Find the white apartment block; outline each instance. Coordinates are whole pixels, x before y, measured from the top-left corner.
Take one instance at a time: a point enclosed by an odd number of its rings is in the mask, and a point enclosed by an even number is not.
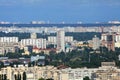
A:
[[[65,36],[65,42],[72,42],[73,40],[73,36]]]
[[[46,49],[46,39],[40,38],[36,39],[22,39],[20,42],[20,44],[22,47],[30,45],[38,48]]]
[[[115,39],[116,42],[120,42],[120,34],[116,34]]]
[[[49,36],[48,39],[48,43],[51,44],[57,44],[57,37],[55,36]],[[72,42],[73,40],[73,36],[65,36],[65,42]]]
[[[92,40],[93,44],[93,48],[94,50],[99,49],[100,45],[100,39],[95,35]]]
[[[13,43],[18,43],[18,37],[0,37],[0,42]]]
[[[107,35],[106,34],[102,34],[101,37],[102,42],[103,41],[107,41]]]
[[[57,33],[57,49],[60,53],[61,51],[65,52],[65,32],[63,30],[59,30]]]
[[[48,43],[51,44],[57,44],[56,36],[48,36]]]

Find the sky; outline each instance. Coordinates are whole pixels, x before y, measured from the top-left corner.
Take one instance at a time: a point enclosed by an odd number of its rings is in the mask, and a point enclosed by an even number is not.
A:
[[[32,21],[38,21],[53,22],[57,23],[62,22],[71,23],[80,22],[87,23],[102,22],[106,22],[114,20],[120,20],[120,0],[0,0],[0,21],[17,22],[22,22],[24,23]]]

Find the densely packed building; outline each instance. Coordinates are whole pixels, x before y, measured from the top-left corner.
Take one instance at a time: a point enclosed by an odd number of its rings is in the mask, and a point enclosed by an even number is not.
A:
[[[12,67],[6,67],[1,69],[0,72],[0,78],[3,78],[4,80],[5,77],[10,80],[16,80],[20,75],[20,80],[23,80],[23,77],[26,76],[26,79],[29,80],[38,80],[40,78],[48,79],[59,80],[83,80],[83,78],[87,76],[88,77],[92,80],[119,80],[120,78],[120,68],[119,70],[116,66],[115,68],[115,63],[113,62],[103,62],[101,67],[97,68],[78,68],[74,69],[70,68],[64,68],[58,69],[57,67],[51,66],[45,66],[41,67],[35,66],[31,67],[20,65],[17,67],[16,66]]]
[[[18,37],[0,37],[0,54],[3,54],[1,55],[6,54],[9,52],[14,52],[12,53],[17,52],[18,52],[19,45],[18,41]]]

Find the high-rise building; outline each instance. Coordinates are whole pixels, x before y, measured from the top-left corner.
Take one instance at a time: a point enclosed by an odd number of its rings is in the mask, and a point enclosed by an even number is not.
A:
[[[111,51],[109,50],[115,51],[115,38],[116,34],[114,33],[105,33],[107,34],[102,34],[102,46],[103,46],[107,47],[109,51]]]
[[[94,50],[99,49],[100,45],[100,39],[95,35],[93,39],[92,40],[93,44],[93,48]]]
[[[57,33],[57,48],[60,53],[62,51],[65,52],[65,32],[63,30],[59,30]]]

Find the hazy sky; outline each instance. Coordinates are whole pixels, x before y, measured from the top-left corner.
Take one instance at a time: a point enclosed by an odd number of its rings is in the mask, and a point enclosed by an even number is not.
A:
[[[96,22],[105,22],[113,20],[120,20],[120,0],[0,0],[0,21],[18,22],[29,22],[34,20],[37,21],[42,21],[59,22],[63,22],[61,21],[70,22],[74,22],[81,21],[85,23]]]

